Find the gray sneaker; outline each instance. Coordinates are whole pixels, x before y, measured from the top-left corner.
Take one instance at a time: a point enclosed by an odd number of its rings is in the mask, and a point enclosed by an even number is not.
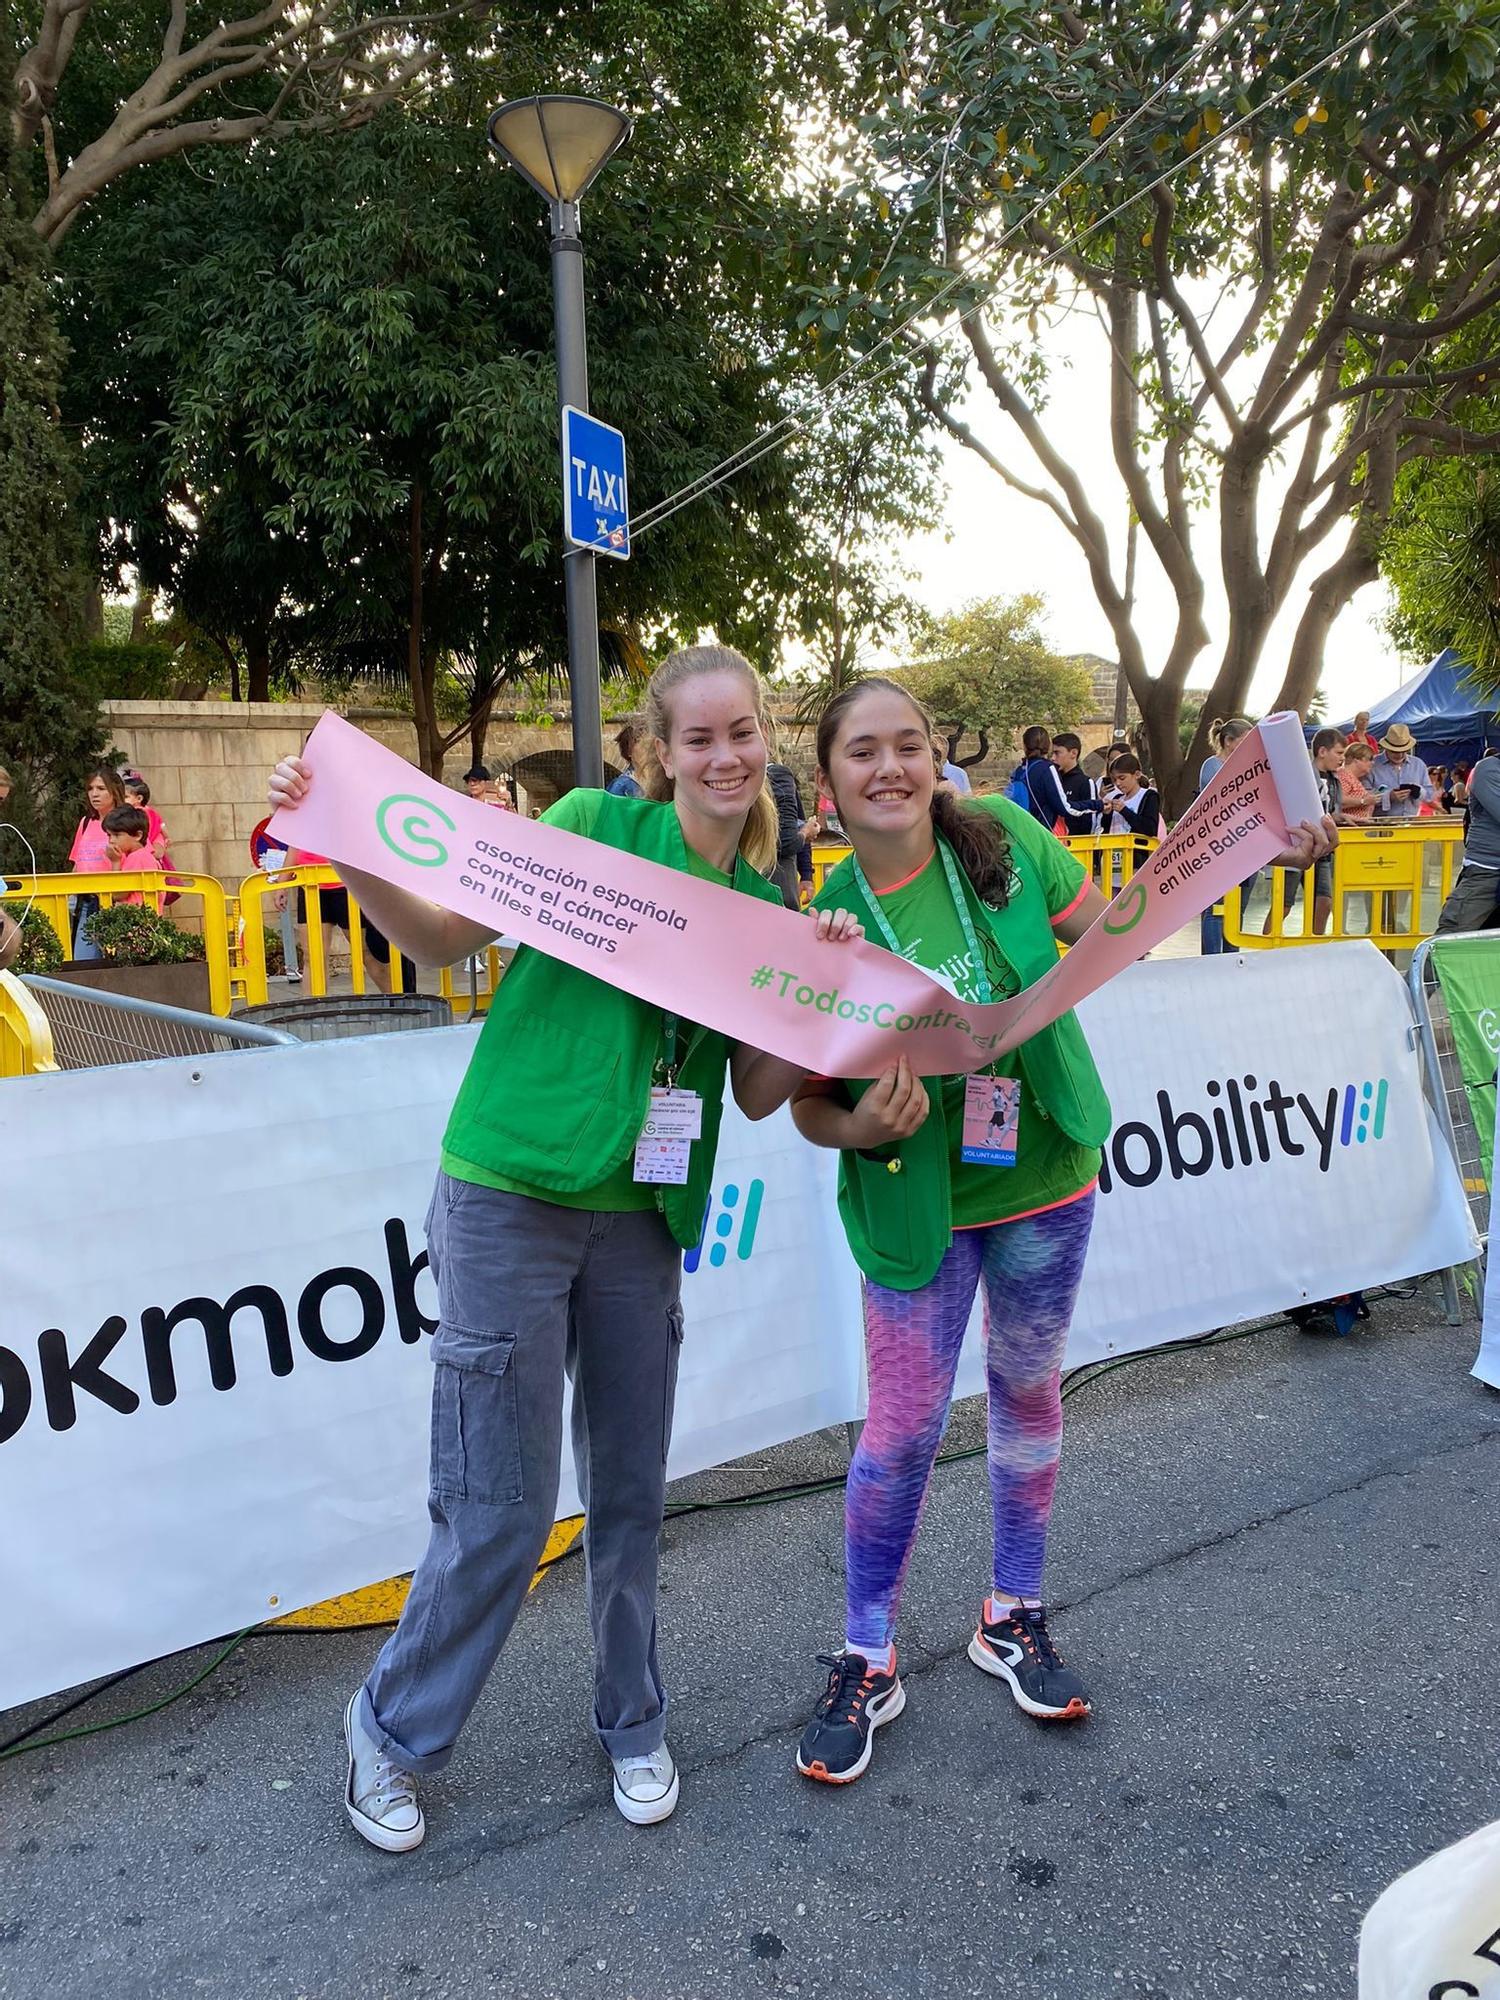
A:
[[[366,1841],[385,1852],[405,1852],[417,1848],[426,1836],[414,1775],[397,1764],[365,1733],[358,1716],[358,1691],[345,1707],[344,1730],[349,1759],[345,1805],[351,1822]]]
[[[667,1819],[675,1810],[680,1794],[680,1783],[670,1751],[664,1745],[649,1754],[613,1759],[615,1804],[624,1818],[636,1825],[654,1824]]]

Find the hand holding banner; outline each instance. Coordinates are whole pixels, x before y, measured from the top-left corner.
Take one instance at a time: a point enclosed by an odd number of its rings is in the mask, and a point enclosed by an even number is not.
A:
[[[1079,943],[1043,978],[1009,1000],[983,1005],[962,1004],[919,968],[867,941],[830,950],[802,915],[744,898],[732,902],[713,884],[546,824],[508,816],[498,828],[492,808],[444,788],[331,712],[321,718],[302,754],[314,781],[304,802],[270,821],[272,837],[322,853],[530,945],[613,985],[820,1074],[856,1078],[876,1076],[904,1055],[922,1076],[978,1070],[1054,1020],[1288,847],[1289,830],[1322,812],[1299,724],[1292,714],[1269,717],[1238,744],[1213,782]]]

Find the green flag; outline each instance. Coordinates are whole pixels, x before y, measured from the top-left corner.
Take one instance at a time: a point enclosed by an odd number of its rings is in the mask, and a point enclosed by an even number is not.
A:
[[[1481,1163],[1487,1188],[1493,1189],[1493,1153],[1496,1118],[1497,1059],[1500,1055],[1500,932],[1481,940],[1434,941],[1431,955],[1447,1007],[1456,1052],[1478,1138]]]

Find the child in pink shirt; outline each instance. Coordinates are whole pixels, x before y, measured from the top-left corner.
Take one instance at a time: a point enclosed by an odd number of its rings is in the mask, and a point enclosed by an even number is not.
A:
[[[108,837],[107,864],[115,872],[152,872],[160,875],[160,860],[149,844],[150,827],[146,812],[141,808],[129,805],[115,808],[104,815],[102,826]],[[120,903],[140,906],[146,899],[142,894],[132,893],[116,898]],[[152,895],[151,906],[160,911],[160,897]]]

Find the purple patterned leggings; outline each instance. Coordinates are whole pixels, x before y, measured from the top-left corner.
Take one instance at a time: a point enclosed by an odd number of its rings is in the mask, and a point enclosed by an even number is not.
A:
[[[869,1382],[869,1415],[849,1473],[846,1500],[847,1638],[851,1645],[882,1649],[891,1642],[897,1610],[952,1392],[962,1342],[977,1288],[983,1284],[988,1400],[988,1466],[994,1511],[994,1589],[1018,1597],[1038,1597],[1062,1436],[1060,1369],[1089,1239],[1095,1198],[1092,1191],[1071,1203],[1027,1218],[957,1233],[933,1280],[916,1291],[897,1291],[866,1281],[865,1318]]]

